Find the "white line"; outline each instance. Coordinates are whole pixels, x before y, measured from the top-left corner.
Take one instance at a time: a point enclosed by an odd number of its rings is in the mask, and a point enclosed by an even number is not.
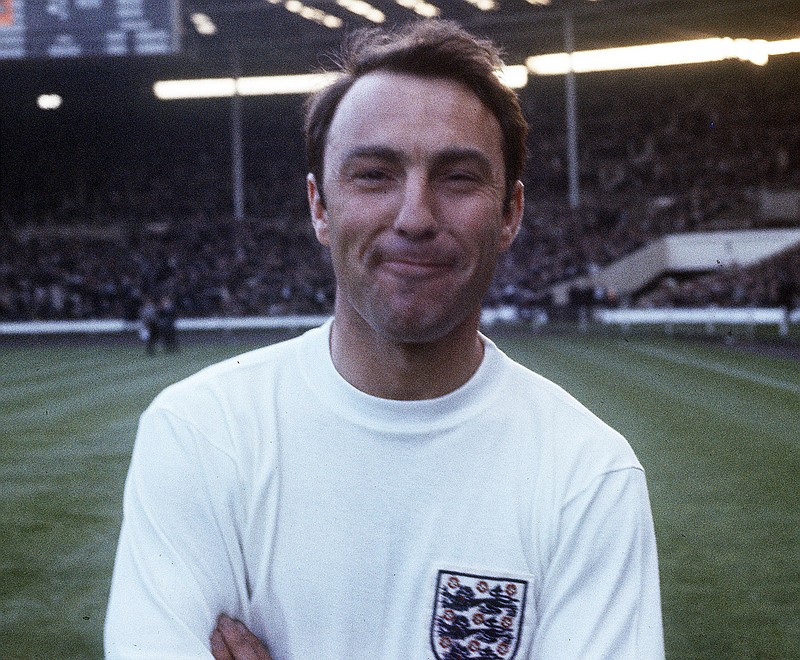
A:
[[[638,352],[679,364],[696,367],[728,376],[783,390],[800,395],[800,384],[793,383],[755,373],[742,369],[727,366],[720,364],[687,357],[681,357],[665,350],[652,347],[625,345],[629,348]]]

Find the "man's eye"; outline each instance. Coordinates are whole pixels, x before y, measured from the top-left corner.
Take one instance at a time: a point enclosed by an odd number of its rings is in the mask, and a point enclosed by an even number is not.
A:
[[[356,179],[369,182],[377,182],[385,180],[389,178],[388,173],[379,169],[368,169],[359,171],[354,174]]]
[[[456,184],[474,184],[479,181],[479,177],[473,172],[462,170],[455,170],[446,173],[444,177],[444,181]]]

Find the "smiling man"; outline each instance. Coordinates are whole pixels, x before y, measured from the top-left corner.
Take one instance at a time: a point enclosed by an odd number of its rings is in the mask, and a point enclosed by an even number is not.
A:
[[[125,511],[106,624],[108,657],[189,657],[297,659],[662,658],[663,652],[656,549],[644,473],[626,441],[556,386],[512,361],[479,331],[480,307],[499,255],[510,247],[521,223],[526,126],[516,98],[495,76],[501,60],[491,45],[444,21],[415,23],[396,33],[366,31],[349,43],[340,80],[311,99],[307,110],[308,194],[316,236],[330,251],[338,288],[333,320],[295,339],[225,361],[165,390],[143,414],[125,491]]]
[[[340,102],[329,128],[324,163],[325,194],[312,173],[308,182],[313,220],[318,239],[330,249],[338,285],[332,334],[332,358],[339,372],[354,386],[376,396],[394,399],[424,399],[444,395],[466,382],[481,362],[484,346],[477,332],[481,301],[491,281],[498,254],[509,247],[519,227],[522,210],[522,184],[515,180],[507,204],[502,134],[497,120],[468,87],[458,81],[376,70],[358,79]]]

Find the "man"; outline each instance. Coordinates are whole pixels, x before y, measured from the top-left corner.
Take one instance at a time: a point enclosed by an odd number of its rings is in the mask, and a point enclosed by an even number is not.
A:
[[[155,349],[159,340],[158,310],[149,295],[145,299],[139,312],[140,322],[140,337],[146,342],[146,352],[150,355],[155,354]]]
[[[315,234],[330,251],[337,284],[334,319],[302,336],[216,365],[162,393],[142,417],[126,488],[124,519],[106,623],[108,657],[188,657],[301,659],[552,658],[661,658],[663,653],[655,540],[643,472],[626,441],[553,384],[511,361],[478,331],[481,300],[489,285],[497,256],[512,244],[523,214],[523,190],[520,182],[526,127],[516,97],[494,75],[500,61],[494,49],[447,22],[421,22],[393,34],[366,32],[351,43],[342,78],[312,99],[307,111],[308,191]]]

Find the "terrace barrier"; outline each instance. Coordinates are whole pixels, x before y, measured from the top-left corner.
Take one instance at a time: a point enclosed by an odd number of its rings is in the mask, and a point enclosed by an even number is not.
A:
[[[646,309],[597,309],[594,314],[594,319],[604,324],[618,325],[625,329],[635,325],[663,325],[668,332],[677,325],[703,325],[710,334],[717,325],[739,325],[753,327],[759,325],[777,325],[780,336],[788,336],[789,324],[800,322],[800,309],[789,313],[783,308],[725,308],[707,307],[705,308],[668,308]]]

